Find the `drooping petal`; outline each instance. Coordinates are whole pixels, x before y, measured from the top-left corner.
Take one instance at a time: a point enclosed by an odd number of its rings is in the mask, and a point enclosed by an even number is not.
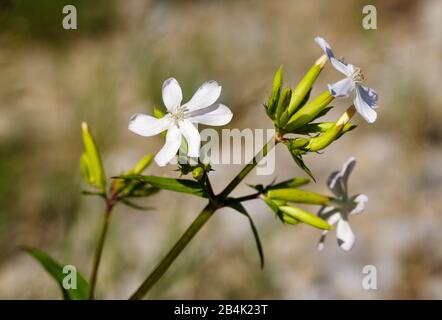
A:
[[[356,160],[354,157],[350,157],[344,164],[342,170],[341,168],[341,173],[343,186],[345,190],[343,191],[347,192],[348,188],[347,190],[348,179],[356,164]]]
[[[158,119],[154,117],[147,115],[137,113],[130,117],[128,129],[133,132],[139,135],[149,137],[147,136],[152,136],[160,133],[166,130],[171,124],[171,120],[169,115],[167,115],[162,118]]]
[[[332,192],[337,196],[339,197],[345,195],[345,191],[343,186],[342,179],[341,171],[333,171],[328,178],[327,183],[327,185]]]
[[[350,215],[355,215],[360,214],[364,211],[365,207],[365,203],[368,201],[368,197],[367,196],[363,194],[358,194],[360,195],[355,196],[351,199],[354,205],[350,212]]]
[[[355,241],[355,237],[348,222],[349,221],[343,220],[345,219],[340,219],[337,225],[337,229],[336,232],[339,246],[343,249],[343,250],[348,251],[352,248]]]
[[[163,101],[166,107],[169,112],[173,112],[175,109],[181,105],[182,97],[182,91],[180,86],[176,79],[172,78],[169,78],[163,83],[162,92]]]
[[[200,109],[195,112],[191,112],[187,118],[190,122],[205,124],[205,125],[220,126],[224,125],[230,122],[233,116],[231,110],[226,106],[222,104],[215,104],[206,108]]]
[[[324,230],[322,233],[322,234],[318,243],[318,247],[317,245],[318,251],[323,251],[324,247],[324,244],[328,230]]]
[[[345,78],[331,85],[328,85],[328,87],[332,96],[337,97],[348,97],[351,92],[353,89],[353,81],[348,77]]]
[[[355,91],[356,93],[354,103],[357,111],[367,122],[372,123],[376,121],[377,115],[376,111],[372,108],[376,107],[377,95],[375,91],[360,85],[356,85]]]
[[[159,166],[165,166],[171,160],[172,160],[177,153],[180,147],[181,143],[181,130],[175,125],[173,125],[168,129],[166,137],[166,141],[164,145],[161,150],[157,153],[154,159]]]
[[[330,60],[334,68],[348,77],[351,76],[352,73],[354,69],[354,67],[350,64],[347,65],[341,61],[333,57],[331,57]]]
[[[188,148],[188,156],[191,157],[199,157],[199,153],[201,141],[201,138],[197,128],[188,120],[184,119],[179,125],[182,134],[185,138],[187,142]]]
[[[219,97],[221,93],[221,87],[216,81],[212,80],[204,83],[201,86],[195,93],[191,99],[191,100],[187,102],[184,106],[189,110],[187,111],[192,111],[203,108],[208,107],[215,103]]]
[[[330,46],[326,40],[324,38],[320,37],[315,37],[315,42],[321,47],[324,52],[328,57],[330,60],[330,58],[334,58],[334,55]]]

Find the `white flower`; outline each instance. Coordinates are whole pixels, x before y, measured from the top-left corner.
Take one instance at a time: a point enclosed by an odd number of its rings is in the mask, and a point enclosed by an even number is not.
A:
[[[332,225],[337,225],[336,232],[338,244],[343,250],[347,251],[351,249],[355,241],[355,237],[352,231],[348,221],[349,216],[359,214],[363,212],[365,205],[369,198],[365,195],[361,194],[349,197],[348,194],[348,178],[356,164],[355,158],[351,157],[344,165],[342,169],[334,172],[330,175],[327,183],[330,190],[334,193],[335,197],[330,207],[322,207],[317,215]],[[319,242],[318,249],[323,251],[325,238],[328,232],[324,230]]]
[[[221,86],[215,81],[210,81],[203,83],[190,100],[181,106],[182,96],[182,90],[177,80],[173,78],[169,78],[164,83],[162,89],[162,94],[163,100],[168,112],[163,118],[158,119],[149,115],[139,114],[134,114],[130,119],[129,126],[129,130],[141,136],[153,136],[167,130],[166,141],[161,150],[156,154],[155,159],[156,163],[160,166],[165,166],[177,153],[181,145],[183,135],[188,144],[188,157],[199,157],[199,153],[201,140],[200,135],[195,125],[199,123],[207,125],[220,126],[224,125],[230,122],[233,116],[231,110],[226,106],[219,103],[215,103],[219,97],[221,92]]]
[[[373,123],[377,117],[377,112],[373,109],[377,107],[378,95],[375,90],[362,85],[364,78],[360,68],[358,68],[351,64],[347,64],[335,58],[330,46],[322,37],[316,37],[315,40],[328,57],[334,68],[344,74],[347,77],[331,85],[328,85],[330,92],[334,97],[348,97],[351,91],[355,91],[354,105],[359,114],[369,123]]]

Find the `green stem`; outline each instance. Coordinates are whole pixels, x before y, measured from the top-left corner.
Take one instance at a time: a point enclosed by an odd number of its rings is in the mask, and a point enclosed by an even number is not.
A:
[[[107,233],[110,217],[110,215],[114,205],[111,201],[107,201],[100,232],[97,242],[92,269],[89,282],[90,286],[89,293],[89,300],[94,300],[94,294],[97,278],[100,263],[103,249],[105,240]]]
[[[217,209],[227,205],[227,197],[241,182],[268,153],[275,145],[272,140],[272,143],[267,142],[264,146],[255,156],[238,174],[226,187],[221,193],[220,195],[214,197],[214,199],[210,199],[209,204],[204,208],[169,252],[160,262],[148,277],[130,298],[132,300],[141,300],[148,292],[165,273],[179,255],[203,226],[210,218]],[[210,183],[207,178],[207,185],[211,189]]]
[[[210,218],[217,209],[210,204],[208,204],[200,213],[173,247],[148,277],[141,285],[137,290],[130,298],[132,300],[139,300],[143,298],[154,284],[160,279],[179,255],[188,244],[203,226]]]

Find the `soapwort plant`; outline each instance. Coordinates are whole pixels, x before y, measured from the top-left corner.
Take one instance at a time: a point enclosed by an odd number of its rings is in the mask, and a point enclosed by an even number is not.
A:
[[[62,266],[42,251],[34,248],[26,248],[58,282],[66,299],[94,299],[100,261],[113,208],[119,203],[140,210],[150,209],[139,206],[133,199],[149,197],[159,191],[176,192],[206,199],[207,203],[171,249],[132,294],[129,299],[142,299],[161,278],[204,225],[222,208],[230,207],[247,219],[256,243],[261,267],[264,267],[264,254],[257,227],[243,204],[248,201],[256,200],[263,201],[283,224],[295,225],[306,224],[323,231],[320,243],[321,250],[326,233],[336,224],[338,243],[343,250],[349,250],[353,245],[355,238],[348,223],[348,216],[362,212],[366,199],[365,195],[348,196],[347,178],[356,163],[352,157],[341,171],[333,172],[328,182],[332,195],[324,195],[304,188],[311,180],[315,181],[314,175],[304,160],[305,154],[314,153],[319,155],[332,143],[357,127],[349,121],[358,112],[369,124],[376,120],[377,93],[361,84],[363,78],[360,69],[335,58],[327,42],[321,38],[315,38],[325,54],[318,58],[294,88],[284,85],[282,66],[276,71],[268,100],[264,105],[264,110],[274,126],[276,134],[263,147],[217,195],[214,191],[210,179],[211,165],[198,159],[201,140],[196,124],[200,123],[208,125],[222,126],[230,122],[233,115],[230,109],[217,101],[221,94],[221,87],[215,80],[204,83],[187,103],[181,104],[183,98],[180,86],[174,78],[170,78],[163,83],[163,98],[166,112],[154,108],[154,116],[136,114],[129,119],[129,130],[141,136],[151,136],[162,133],[166,143],[154,158],[158,165],[165,166],[178,155],[177,171],[181,174],[179,178],[171,178],[142,174],[154,157],[151,153],[139,161],[132,169],[107,180],[98,148],[86,123],[81,124],[84,148],[80,163],[84,179],[89,188],[84,194],[100,197],[104,200],[105,208],[89,280],[78,274],[78,284],[76,289],[64,289]],[[232,196],[233,192],[269,152],[279,144],[287,150],[296,164],[308,177],[289,177],[284,181],[265,184],[250,185],[250,195]],[[315,97],[311,97],[312,88],[328,61],[347,77],[332,85]],[[336,98],[346,98],[353,89],[355,93],[355,105],[351,104],[336,121],[327,122],[319,120],[334,107],[329,104]],[[317,215],[297,206],[301,204],[320,206]]]

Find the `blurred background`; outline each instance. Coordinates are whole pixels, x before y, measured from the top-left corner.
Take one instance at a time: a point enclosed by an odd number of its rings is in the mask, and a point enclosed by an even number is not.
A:
[[[322,154],[310,155],[305,159],[317,176],[317,183],[309,186],[311,190],[327,193],[326,177],[352,155],[359,161],[349,183],[353,193],[365,193],[370,197],[365,213],[350,220],[358,242],[349,254],[339,250],[333,233],[327,238],[325,252],[315,250],[321,231],[304,225],[286,226],[281,224],[264,204],[258,201],[246,203],[261,235],[266,257],[266,269],[260,270],[255,245],[246,218],[226,208],[209,222],[147,298],[328,299],[392,299],[442,299],[442,200],[442,91],[440,87],[442,79],[442,2],[438,0],[340,1],[151,1],[131,0],[61,1],[1,0],[0,9],[0,299],[49,299],[61,297],[56,284],[35,261],[18,249],[23,244],[41,248],[63,263],[74,264],[84,275],[89,275],[103,204],[98,198],[80,196],[83,187],[78,160],[82,151],[80,123],[84,120],[89,123],[100,147],[108,177],[129,168],[146,153],[158,151],[162,144],[162,137],[144,138],[132,134],[127,130],[128,118],[135,112],[151,113],[153,105],[162,107],[161,88],[163,81],[173,75],[181,83],[186,101],[205,80],[215,79],[224,85],[220,101],[232,108],[234,119],[226,128],[272,128],[261,106],[268,97],[273,75],[279,65],[284,64],[285,84],[293,87],[322,52],[312,39],[319,34],[331,43],[336,53],[363,69],[367,85],[377,90],[380,96],[379,120],[371,126],[356,116],[357,129],[336,142]],[[121,206],[114,211],[100,271],[97,290],[100,298],[126,299],[178,238],[204,205],[201,199],[164,191],[141,203],[157,208],[149,212],[141,212]],[[246,180],[250,183],[269,183],[276,176],[279,180],[304,175],[294,164],[288,152],[281,147],[276,153],[277,169],[273,176],[257,177],[252,174]],[[213,174],[213,186],[219,192],[242,166],[218,165]],[[77,7],[78,30],[62,29],[62,9],[68,3]],[[377,9],[377,30],[363,30],[362,25],[362,7],[373,3]],[[365,264],[377,267],[377,290],[364,290],[361,286]],[[314,94],[322,92],[328,84],[342,77],[328,65],[315,85]],[[176,178],[174,167],[159,168],[153,163],[147,172]],[[343,99],[334,102],[335,108],[327,117],[334,120],[352,101]],[[246,186],[234,191],[238,195],[250,192]]]

